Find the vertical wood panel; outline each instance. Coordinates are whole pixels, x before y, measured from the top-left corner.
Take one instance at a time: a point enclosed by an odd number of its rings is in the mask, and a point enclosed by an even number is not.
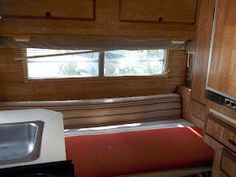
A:
[[[206,118],[207,110],[206,105],[200,104],[200,103],[193,100],[191,102],[191,107],[192,115],[201,120],[204,122],[205,122]]]
[[[201,0],[200,3],[200,10],[197,28],[196,50],[196,52],[193,65],[193,69],[192,90],[192,98],[197,101],[203,104],[206,104],[205,94],[206,82],[208,64],[209,58],[210,46],[212,27],[213,21],[214,1],[216,0]]]
[[[182,86],[178,88],[178,92],[181,96],[182,98],[182,118],[183,118],[191,122],[191,111],[190,107],[191,99],[191,89]]]
[[[196,47],[194,60],[193,65],[192,83],[191,90],[192,88],[191,99],[191,104],[192,122],[197,126],[201,128],[203,128],[205,123],[207,109],[206,108],[206,104],[207,102],[205,97],[206,83],[207,73],[209,58],[211,38],[213,19],[214,8],[215,0],[200,0],[200,6],[198,22],[197,27],[197,32]]]

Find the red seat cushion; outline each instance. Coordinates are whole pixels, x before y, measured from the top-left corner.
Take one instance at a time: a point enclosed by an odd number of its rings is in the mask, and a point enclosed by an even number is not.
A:
[[[181,168],[187,168],[205,166],[209,166],[212,164],[213,154],[213,150],[203,142],[201,134],[189,127],[183,128],[173,128],[150,130],[109,134],[76,136],[72,137],[66,137],[67,156],[68,160],[73,160],[75,165],[75,177],[106,177],[110,176],[135,173],[157,171]]]

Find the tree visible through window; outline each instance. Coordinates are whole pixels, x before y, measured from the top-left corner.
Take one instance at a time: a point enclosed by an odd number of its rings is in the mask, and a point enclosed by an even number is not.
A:
[[[137,76],[156,75],[160,75],[164,73],[165,67],[166,51],[164,50],[133,50],[135,51],[129,50],[118,50],[114,51],[111,51],[105,52],[105,65],[104,63],[105,76]]]
[[[129,76],[141,76],[160,75],[164,74],[165,70],[166,56],[167,51],[162,49],[152,50],[121,50],[103,51],[79,50],[59,50],[43,49],[27,48],[27,64],[28,78],[32,79],[43,78],[62,78],[85,77],[97,77],[102,76],[106,77]]]

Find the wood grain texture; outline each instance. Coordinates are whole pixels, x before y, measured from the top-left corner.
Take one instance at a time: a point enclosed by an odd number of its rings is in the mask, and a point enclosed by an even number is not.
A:
[[[222,153],[224,146],[220,143],[214,139],[210,136],[206,134],[204,134],[204,142],[205,142],[213,148],[214,148],[215,151],[214,156],[214,160],[212,170],[212,175],[210,176],[215,177],[228,177],[221,169],[221,165]]]
[[[42,18],[46,19],[53,18],[64,19],[87,20],[95,20],[95,0],[67,0],[67,1],[63,3],[63,1],[59,0],[53,0],[49,1],[45,0],[24,0],[18,1],[12,0],[4,1],[6,0],[1,0],[0,3],[0,11],[2,18],[19,18],[17,19],[24,18]]]
[[[138,122],[162,119],[172,119],[181,118],[181,102],[179,94],[168,94],[166,95],[161,95],[141,97],[116,98],[110,99],[83,100],[71,101],[53,101],[45,102],[47,101],[35,102],[0,102],[0,110],[24,109],[37,108],[41,108],[59,111],[63,113],[64,121],[65,128],[72,128],[105,125],[113,124],[134,122]]]
[[[75,79],[30,80],[25,84],[25,79],[22,61],[15,60],[15,50],[7,48],[0,48],[0,88],[1,92],[0,99],[2,101],[35,101],[43,100],[41,101],[50,100],[72,100],[94,98],[102,98],[121,97],[128,96],[149,95],[175,92],[178,85],[182,85],[185,83],[186,75],[186,63],[187,57],[184,51],[170,51],[170,55],[168,65],[169,72],[168,77],[112,77],[85,78]]]
[[[204,141],[214,148],[215,149],[214,160],[212,170],[212,177],[229,177],[229,175],[223,169],[223,168],[227,170],[226,171],[230,170],[231,173],[231,169],[232,171],[231,165],[235,165],[234,163],[232,164],[232,161],[228,159],[228,156],[225,160],[227,161],[222,161],[225,157],[224,153],[225,149],[223,145],[211,138],[210,136],[206,135],[204,137]],[[233,156],[235,156],[234,154]]]
[[[181,96],[182,100],[181,98],[182,106],[182,118],[183,118],[191,122],[192,122],[191,119],[191,109],[190,105],[191,99],[191,89],[187,87],[183,86],[179,87],[178,88],[178,92]]]
[[[221,167],[222,171],[226,172],[224,173],[231,177],[236,176],[236,156],[231,153],[227,152],[229,151],[224,150],[222,154]]]
[[[214,156],[213,169],[212,173],[212,177],[225,177],[226,175],[221,171],[220,166],[222,155],[222,147],[221,149],[216,151]]]
[[[195,21],[197,10],[197,0],[175,0],[177,1],[169,0],[148,0],[144,1],[140,0],[119,0],[119,20],[123,21],[136,22],[151,22],[155,23],[159,22],[170,23],[195,23]]]
[[[205,124],[205,122],[198,118],[193,115],[191,117],[191,122],[196,126],[202,129],[204,128]]]
[[[206,118],[207,111],[207,107],[205,105],[201,104],[198,102],[192,99],[191,102],[191,111],[192,115],[201,120],[204,122],[205,122]]]
[[[214,138],[220,142],[222,142],[224,133],[224,126],[223,126],[218,122],[220,121],[216,122],[218,121],[214,121],[214,117],[212,116],[208,118],[207,121],[206,129],[206,133]]]
[[[229,148],[233,151],[236,152],[236,145],[235,147],[236,139],[236,128],[235,130],[236,125],[231,122],[230,122],[222,116],[216,115],[212,113],[208,113],[207,118],[206,126],[205,131],[206,133],[215,139],[220,143]],[[231,117],[232,119],[236,118],[236,117]]]
[[[170,23],[166,24],[148,23],[120,22],[118,17],[119,7],[119,0],[96,0],[96,16],[95,20],[75,20],[69,19],[69,16],[65,17],[68,19],[55,19],[51,18],[43,19],[28,19],[23,18],[19,19],[9,18],[2,18],[0,21],[0,34],[9,36],[22,35],[30,35],[32,36],[37,35],[41,36],[48,35],[75,35],[86,36],[119,37],[142,38],[161,38],[186,40],[187,39],[193,39],[195,36],[195,24],[185,23]],[[60,7],[64,10],[65,5],[68,9],[74,9],[74,5],[68,4],[68,1],[61,1],[67,4]],[[91,17],[90,13],[82,16],[87,16]],[[88,1],[90,0],[79,0],[82,2]],[[78,11],[75,13],[81,13],[85,11],[83,10],[82,12]],[[61,11],[57,13],[61,14]],[[181,9],[182,7],[176,8]],[[8,2],[3,0],[1,1]],[[17,1],[18,3],[22,2]],[[176,4],[179,6],[180,4]]]
[[[209,113],[209,109],[213,109],[216,110],[221,113],[236,120],[236,112],[228,108],[229,107],[222,106],[211,101],[208,101],[207,104],[207,109]],[[230,124],[229,121],[228,123]]]
[[[193,65],[192,82],[192,88],[191,86],[192,92],[191,97],[196,101],[197,101],[202,104],[206,104],[205,92],[206,86],[206,82],[208,65],[210,48],[211,36],[212,29],[213,19],[214,4],[215,0],[202,0],[198,2],[200,2],[199,18],[198,17],[197,32],[196,45],[195,56]]]
[[[196,126],[202,129],[204,129],[205,122],[207,109],[206,110],[206,106],[201,104],[197,102],[192,99],[191,98],[191,89],[184,86],[182,86],[178,88],[178,92],[181,96],[182,100],[182,117],[187,120],[191,122]]]
[[[192,117],[191,115],[192,122],[196,125],[201,128],[205,128],[204,127],[206,116],[206,110],[207,112],[206,104],[207,102],[205,97],[206,83],[208,65],[210,49],[211,37],[213,18],[214,6],[215,0],[200,0],[199,3],[199,14],[197,26],[197,33],[196,44],[195,55],[193,63],[192,81],[191,86],[191,109]]]
[[[216,31],[214,37],[214,45],[212,51],[211,63],[208,83],[208,87],[212,88],[216,90],[236,98],[236,16],[235,12],[236,6],[236,0],[219,0],[218,12],[216,18]]]
[[[231,167],[235,165],[235,162],[232,163],[229,159],[225,158],[223,154],[222,156],[223,149],[226,149],[231,152],[236,152],[236,145],[235,147],[236,139],[236,124],[231,120],[236,120],[236,112],[226,107],[222,106],[210,101],[209,100],[207,105],[208,113],[204,131],[205,131],[204,137],[204,141],[214,148],[215,150],[214,161],[213,168],[212,177],[223,177],[230,176],[235,173],[234,172]],[[211,112],[210,113],[210,109],[215,110],[221,114],[217,114],[217,115]],[[222,114],[231,118],[230,122],[228,119],[221,115]]]
[[[236,131],[235,131],[231,129],[226,128],[224,131],[223,140],[222,139],[223,144],[235,152],[236,152],[236,145],[235,147],[236,139]]]

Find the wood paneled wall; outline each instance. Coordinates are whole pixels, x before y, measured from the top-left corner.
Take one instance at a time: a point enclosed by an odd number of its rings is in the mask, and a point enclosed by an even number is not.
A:
[[[210,47],[213,20],[214,4],[215,0],[201,0],[200,3],[200,10],[197,28],[197,32],[196,47],[195,57],[193,65],[193,69],[192,90],[192,99],[201,103],[202,104],[206,105],[205,91],[206,85],[207,70],[208,66]]]
[[[207,102],[205,97],[206,83],[208,65],[210,49],[211,37],[212,28],[213,20],[214,4],[215,0],[201,0],[200,3],[199,17],[198,20],[197,28],[196,51],[193,66],[193,76],[191,90],[192,88],[191,99],[191,110],[192,114],[191,121],[197,126],[201,128],[203,128],[205,123],[206,115],[206,102]]]
[[[31,80],[27,83],[25,83],[23,66],[23,61],[14,60],[14,49],[6,48],[1,48],[0,51],[0,101],[11,101],[56,100],[65,100],[80,99],[97,98],[120,97],[128,96],[147,95],[170,93],[175,92],[177,85],[184,85],[186,78],[186,65],[187,57],[184,51],[170,51],[169,54],[168,68],[169,72],[167,77],[128,77],[106,78],[90,78],[72,79],[50,80]]]

